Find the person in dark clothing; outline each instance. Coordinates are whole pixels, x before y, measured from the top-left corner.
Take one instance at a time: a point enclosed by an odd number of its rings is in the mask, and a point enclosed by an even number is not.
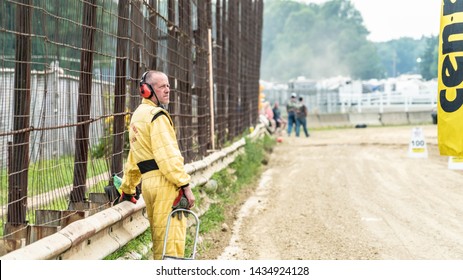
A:
[[[276,103],[275,101],[273,108],[272,107],[273,113],[273,114],[276,125],[277,132],[281,135],[281,133],[286,127],[286,123],[287,123],[281,116],[281,109],[280,111],[278,100]]]
[[[298,108],[299,105],[296,98],[297,97],[296,93],[292,93],[291,97],[286,106],[288,117],[288,128],[287,132],[288,136],[290,136],[292,132],[293,124],[297,129],[296,116],[296,112]]]
[[[296,137],[299,137],[300,133],[300,127],[302,126],[304,130],[306,137],[308,137],[310,136],[307,128],[307,122],[306,120],[308,112],[307,113],[307,108],[304,103],[303,101],[303,97],[299,97],[299,106],[296,108],[298,108],[296,112]]]

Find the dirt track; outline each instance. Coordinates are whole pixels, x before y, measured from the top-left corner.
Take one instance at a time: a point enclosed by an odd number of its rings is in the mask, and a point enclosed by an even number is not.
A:
[[[407,153],[412,127],[377,128],[312,131],[310,138],[283,137],[284,141],[275,147],[266,170],[255,193],[243,205],[232,228],[233,235],[227,247],[218,254],[217,259],[286,259],[293,260],[302,259],[325,260],[348,259],[463,259],[463,171],[448,169],[448,157],[440,156],[437,145],[437,126],[422,126],[429,154],[428,158],[410,158]]]

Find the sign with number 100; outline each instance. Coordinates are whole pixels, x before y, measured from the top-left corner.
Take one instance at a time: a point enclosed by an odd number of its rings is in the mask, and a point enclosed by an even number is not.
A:
[[[442,0],[441,21],[439,42],[438,87],[438,136],[439,150],[441,155],[456,156],[463,156],[463,0]]]
[[[411,143],[412,147],[421,148],[425,146],[425,141],[423,140],[412,140]]]
[[[428,157],[428,153],[426,145],[426,142],[424,138],[423,132],[421,127],[416,127],[412,129],[411,134],[411,140],[409,144],[408,156],[414,158],[426,158]]]

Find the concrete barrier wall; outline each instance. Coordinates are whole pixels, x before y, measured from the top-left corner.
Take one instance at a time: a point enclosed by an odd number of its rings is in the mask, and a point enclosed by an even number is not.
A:
[[[360,124],[379,126],[381,125],[380,118],[380,114],[378,113],[349,113],[349,118],[350,124],[354,126]]]
[[[432,118],[431,113],[430,111],[422,111],[418,112],[409,112],[408,115],[408,119],[410,124],[420,124],[432,122]]]
[[[386,112],[381,114],[381,123],[384,125],[400,125],[409,124],[407,112]]]
[[[338,113],[340,114],[319,114],[319,118],[320,122],[323,126],[341,127],[350,126],[349,118],[348,114],[344,114]]]
[[[404,125],[432,123],[431,111],[404,112],[386,112],[380,113],[368,112],[364,113],[326,114],[309,114],[307,118],[307,124],[309,128],[334,127],[354,127],[360,124],[364,124],[368,126]]]
[[[309,127],[316,128],[321,127],[323,126],[321,122],[320,123],[319,115],[317,114],[309,114],[307,117],[307,126]]]

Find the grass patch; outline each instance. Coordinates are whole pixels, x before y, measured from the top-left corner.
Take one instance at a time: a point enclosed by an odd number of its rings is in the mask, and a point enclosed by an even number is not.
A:
[[[206,213],[205,213],[201,217],[200,228],[199,230],[200,234],[206,233],[217,228],[217,226],[225,220],[224,209],[222,205],[218,204],[212,204]]]

